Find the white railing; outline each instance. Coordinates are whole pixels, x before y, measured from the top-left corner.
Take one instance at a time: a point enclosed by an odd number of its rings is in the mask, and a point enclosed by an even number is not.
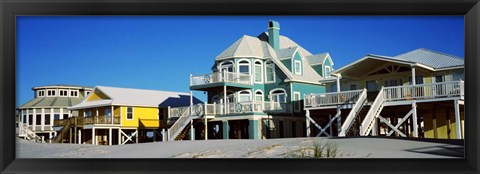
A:
[[[240,73],[236,73],[224,71],[225,72],[215,72],[211,74],[195,75],[190,77],[190,86],[201,85],[202,85],[221,82],[235,83],[251,85],[252,83],[251,79],[251,75]]]
[[[179,108],[176,110],[178,111],[177,114],[180,113],[178,118],[172,126],[168,130],[168,138],[170,141],[175,139],[175,138],[188,123],[192,117],[190,117],[190,107],[181,107],[181,109]],[[176,109],[177,108],[171,108],[171,112]]]
[[[367,136],[372,128],[374,122],[374,118],[377,117],[382,108],[382,106],[385,100],[384,95],[384,88],[383,86],[375,99],[366,115],[361,124],[360,131],[360,135],[363,136]]]
[[[350,104],[355,103],[358,99],[363,90],[353,90],[355,91],[334,92],[330,93],[314,94],[305,95],[304,104],[305,108],[311,107],[315,107],[333,105],[346,104]]]
[[[341,127],[341,131],[339,132],[339,136],[345,136],[348,131],[351,127],[354,120],[358,115],[360,111],[364,105],[366,101],[367,97],[367,90],[365,89],[363,89],[359,97],[355,100],[354,101],[355,103],[347,117]]]
[[[37,136],[34,131],[32,131],[28,125],[20,124],[18,127],[18,136],[23,137],[31,141],[37,142],[41,142],[41,137]]]
[[[176,118],[180,117],[185,114],[189,114],[189,109],[190,107],[188,106],[186,107],[182,107],[170,108],[170,117],[178,117]]]
[[[205,116],[206,115],[214,115],[235,114],[255,112],[290,112],[291,110],[291,105],[290,103],[268,102],[257,102],[247,101],[245,102],[225,103],[220,103],[206,104]]]
[[[464,93],[464,81],[453,81],[451,82],[446,82],[416,85],[400,86],[386,87],[382,90],[384,90],[385,100],[388,101],[411,100],[414,99],[418,100],[423,99],[439,98],[452,97],[462,97],[463,99]]]

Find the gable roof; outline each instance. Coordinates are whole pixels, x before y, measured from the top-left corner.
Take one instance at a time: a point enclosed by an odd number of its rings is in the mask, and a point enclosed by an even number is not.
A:
[[[412,51],[395,56],[394,58],[407,61],[419,63],[430,67],[435,69],[446,68],[450,67],[463,66],[464,62],[463,58],[436,51],[431,50],[423,48],[421,48]]]
[[[312,65],[324,64],[324,63],[326,59],[330,59],[330,60],[332,63],[333,66],[333,61],[331,61],[331,58],[328,52],[324,52],[326,53],[314,54],[316,55],[310,55],[305,57],[309,64],[309,65],[313,66]]]
[[[80,104],[70,107],[69,109],[77,109],[93,107],[104,106],[116,105],[129,106],[140,106],[149,107],[170,106],[174,107],[181,106],[186,106],[190,105],[190,93],[178,92],[163,91],[153,90],[139,89],[125,88],[113,87],[101,86],[97,86],[93,91],[99,91],[104,94],[109,98],[105,99],[88,101],[87,100],[93,93],[86,97]],[[194,97],[194,103],[200,103],[201,101]]]

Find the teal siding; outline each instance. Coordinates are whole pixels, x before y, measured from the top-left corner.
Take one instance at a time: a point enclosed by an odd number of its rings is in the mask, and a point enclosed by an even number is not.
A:
[[[325,72],[326,68],[324,67],[329,66],[330,67],[330,71],[333,71],[332,62],[330,62],[328,58],[327,58],[322,65],[322,70],[323,68],[322,74],[326,74],[326,70]],[[322,77],[324,77],[323,75]]]
[[[222,126],[223,132],[223,139],[229,139],[229,128],[228,121],[224,121],[222,122],[223,124],[223,128]]]
[[[256,120],[249,120],[249,139],[259,139],[258,134],[259,134],[258,127],[258,122],[260,121]]]
[[[287,95],[286,101],[291,101],[290,98],[291,97],[290,92],[290,83],[287,83],[283,81],[287,78],[285,74],[276,66],[275,67],[275,73],[276,75],[275,79],[275,83],[273,83],[265,84],[264,97],[264,101],[270,101],[268,98],[268,96],[271,90],[278,88],[281,88],[285,90]]]
[[[292,82],[292,91],[295,92],[300,92],[300,99],[302,99],[302,101],[305,94],[318,93],[325,93],[326,91],[326,90],[325,86],[321,85],[315,85],[311,84],[299,83],[294,82],[293,84]]]
[[[323,69],[323,65],[315,65],[311,67],[319,74],[323,77],[324,77]]]
[[[292,72],[292,63],[291,59],[283,59],[285,60],[281,60],[281,61],[285,67],[287,67],[288,70]]]

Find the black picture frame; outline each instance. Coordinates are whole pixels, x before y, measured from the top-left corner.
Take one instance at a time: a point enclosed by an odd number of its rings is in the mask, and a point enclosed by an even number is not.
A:
[[[478,71],[480,54],[479,44],[480,38],[480,6],[477,0],[322,0],[262,0],[258,1],[250,0],[206,0],[202,1],[186,0],[161,0],[157,1],[147,0],[36,0],[0,0],[1,21],[0,72],[0,125],[0,172],[6,173],[106,173],[262,173],[394,173],[479,173],[479,143],[478,96],[477,92],[480,75]],[[294,159],[15,159],[15,152],[15,68],[15,18],[19,15],[465,15],[465,64],[466,92],[465,101],[467,101],[465,124],[465,159],[332,159],[316,160]]]

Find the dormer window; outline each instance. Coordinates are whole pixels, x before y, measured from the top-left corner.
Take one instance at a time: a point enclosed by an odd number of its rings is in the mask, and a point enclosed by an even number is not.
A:
[[[90,91],[85,91],[85,96],[88,96],[90,93]]]
[[[67,97],[68,95],[68,90],[59,90],[59,95],[63,97]]]
[[[47,90],[47,96],[50,96],[48,97],[52,96],[56,96],[56,90],[52,89],[54,90]]]
[[[301,71],[302,73],[301,69],[302,65],[301,67],[301,61],[296,60],[294,61],[295,63],[295,67],[294,65],[295,69],[295,74],[300,75],[302,74]]]
[[[44,97],[45,95],[45,90],[38,90],[37,92],[37,96],[40,97]]]
[[[331,70],[330,66],[325,66],[325,76],[326,78],[330,77],[330,74]]]

